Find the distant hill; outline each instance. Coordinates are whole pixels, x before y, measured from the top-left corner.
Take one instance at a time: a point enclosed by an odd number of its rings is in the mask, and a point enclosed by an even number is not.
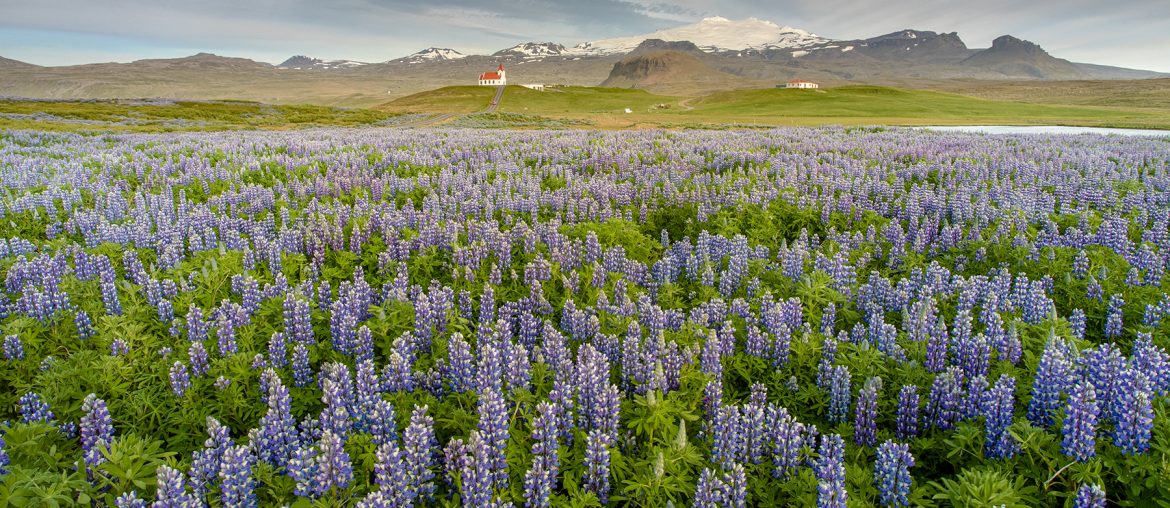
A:
[[[38,66],[20,61],[7,58],[3,57],[0,57],[0,69],[25,68],[34,68]]]

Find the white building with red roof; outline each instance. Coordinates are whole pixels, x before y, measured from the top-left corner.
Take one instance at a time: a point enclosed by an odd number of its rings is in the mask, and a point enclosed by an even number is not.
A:
[[[804,80],[799,79],[795,79],[787,82],[785,88],[808,89],[816,89],[820,86],[816,83]]]
[[[485,72],[480,74],[478,84],[486,86],[499,86],[506,85],[506,77],[504,65],[501,63],[495,72]]]

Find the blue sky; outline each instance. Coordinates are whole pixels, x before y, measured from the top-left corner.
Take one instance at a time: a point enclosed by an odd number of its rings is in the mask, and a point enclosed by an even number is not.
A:
[[[1009,34],[1038,43],[1054,55],[1071,60],[1170,72],[1170,2],[1163,0],[1034,0],[1026,3],[1015,0],[954,0],[862,2],[854,0],[689,0],[668,3],[651,0],[434,0],[427,2],[392,0],[345,0],[328,2],[308,0],[154,0],[0,0],[0,55],[44,66],[184,56],[204,51],[277,63],[296,53],[325,58],[384,62],[430,46],[450,47],[463,52],[487,53],[525,41],[551,41],[569,45],[602,38],[638,34],[718,15],[735,19],[752,16],[808,30],[830,38],[865,38],[907,28],[958,33],[970,47],[987,47],[995,36]]]

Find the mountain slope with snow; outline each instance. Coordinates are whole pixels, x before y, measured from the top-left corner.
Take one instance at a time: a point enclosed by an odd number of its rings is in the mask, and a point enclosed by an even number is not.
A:
[[[448,61],[464,59],[467,55],[455,50],[448,48],[429,47],[413,54],[392,61],[398,62],[415,63]]]
[[[643,41],[649,39],[659,39],[667,41],[690,41],[707,52],[776,49],[797,49],[825,44],[831,41],[807,31],[755,18],[740,20],[731,20],[721,17],[709,17],[695,23],[636,36],[614,38],[582,43],[572,49],[577,52],[603,55],[625,53],[633,50]]]
[[[308,70],[325,70],[353,68],[367,65],[366,63],[349,60],[324,60],[303,55],[295,55],[276,66],[281,69]]]

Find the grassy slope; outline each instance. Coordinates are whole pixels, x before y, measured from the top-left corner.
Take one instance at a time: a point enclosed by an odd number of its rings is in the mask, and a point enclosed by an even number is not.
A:
[[[807,125],[840,124],[938,125],[955,124],[1043,124],[1170,128],[1170,111],[1130,108],[1056,105],[990,100],[939,92],[870,86],[851,86],[811,91],[805,90],[763,89],[722,92],[688,100],[655,95],[637,90],[572,87],[557,91],[508,90],[501,110],[554,117],[593,119],[600,127],[683,126],[722,124]],[[621,112],[627,107],[632,110],[631,115]]]
[[[374,109],[390,112],[471,113],[482,110],[487,107],[495,92],[495,88],[486,86],[450,86],[406,96],[378,106]]]
[[[318,126],[354,126],[369,125],[391,118],[395,114],[365,109],[339,109],[322,106],[300,105],[292,106],[233,101],[203,102],[180,101],[169,104],[142,103],[134,101],[24,101],[0,100],[0,129],[31,129],[61,131],[79,131],[102,130],[138,132],[247,129],[281,129]],[[30,118],[22,115],[53,115]]]
[[[694,101],[695,110],[686,116],[707,119],[722,119],[739,122],[817,124],[826,123],[939,124],[1048,124],[1170,128],[1170,111],[1158,111],[1118,108],[1040,104],[989,100],[938,92],[869,86],[850,86],[816,91],[776,89],[750,90],[712,94]]]

